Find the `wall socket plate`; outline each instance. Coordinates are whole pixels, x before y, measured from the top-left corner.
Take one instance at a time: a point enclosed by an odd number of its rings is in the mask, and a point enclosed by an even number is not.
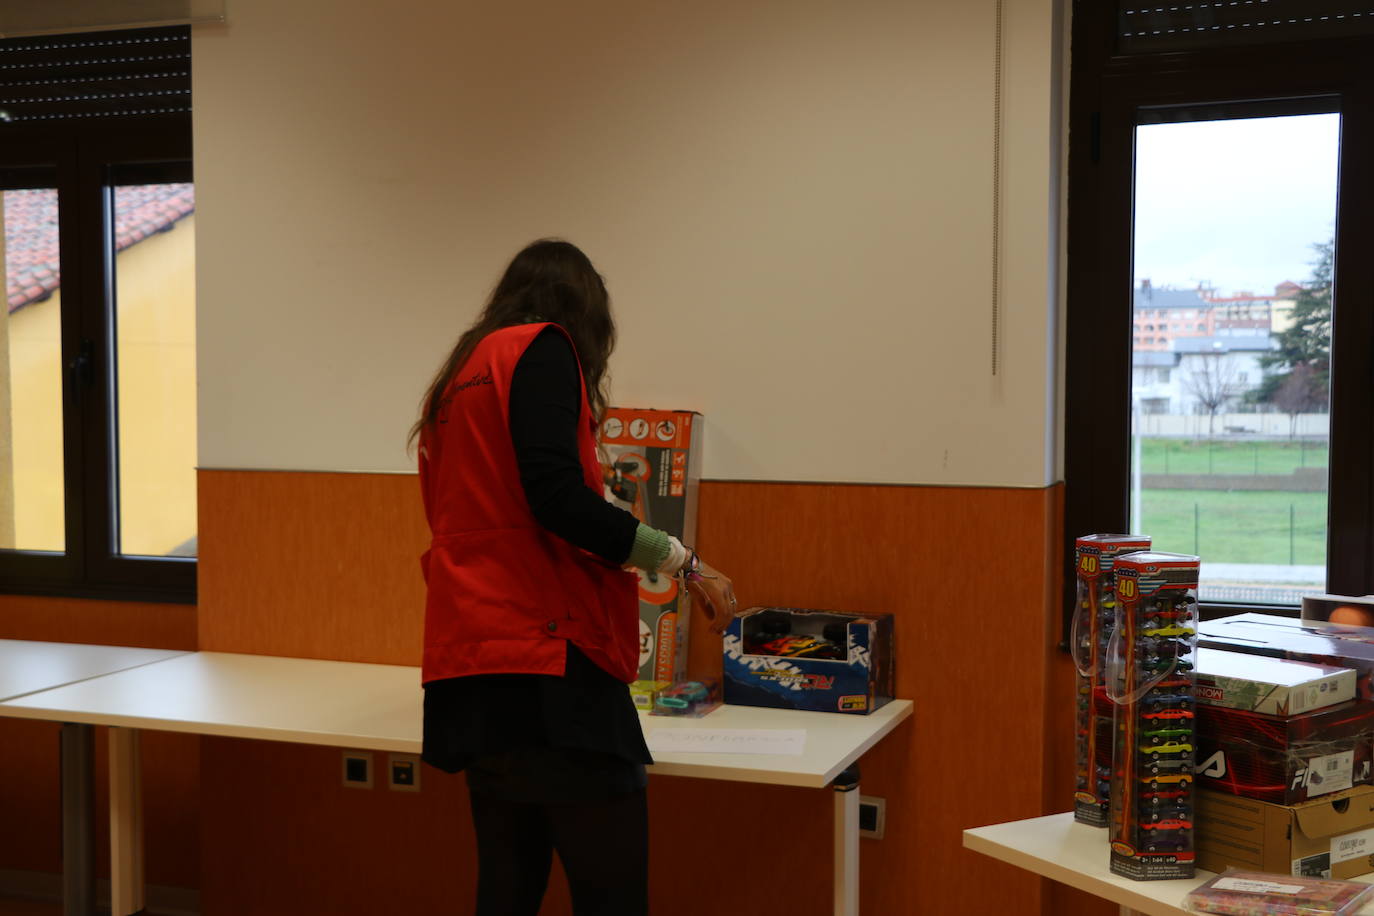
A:
[[[420,760],[416,755],[389,753],[388,758],[388,788],[399,791],[420,792]]]
[[[344,786],[354,788],[371,788],[373,784],[372,754],[368,752],[344,751],[342,757],[342,780]]]
[[[859,816],[860,826],[860,836],[873,839],[883,839],[885,826],[885,799],[875,797],[861,796]]]

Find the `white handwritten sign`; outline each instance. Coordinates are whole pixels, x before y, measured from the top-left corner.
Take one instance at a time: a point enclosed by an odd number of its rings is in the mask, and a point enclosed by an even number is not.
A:
[[[651,728],[646,731],[646,741],[652,753],[703,753],[758,754],[801,756],[805,750],[806,730],[662,728]]]

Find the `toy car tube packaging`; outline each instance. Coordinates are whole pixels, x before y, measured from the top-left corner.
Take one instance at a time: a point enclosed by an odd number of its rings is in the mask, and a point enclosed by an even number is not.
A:
[[[1074,814],[1077,822],[1106,827],[1108,819],[1113,713],[1103,685],[1103,662],[1109,637],[1115,621],[1116,598],[1113,571],[1116,558],[1123,554],[1150,549],[1152,539],[1144,536],[1113,534],[1093,534],[1076,539],[1076,604],[1071,626],[1070,647],[1076,669],[1075,752],[1075,781]]]
[[[1108,644],[1104,675],[1106,691],[1116,706],[1110,794],[1110,871],[1133,880],[1192,878],[1195,866],[1193,785],[1195,700],[1193,671],[1196,641],[1198,557],[1158,552],[1138,552],[1117,557],[1115,567],[1117,606],[1115,628]]]
[[[893,698],[893,617],[889,614],[866,615],[782,607],[754,607],[736,614],[724,636],[723,682],[725,703],[734,704],[867,715]]]
[[[664,531],[689,545],[695,543],[697,506],[704,421],[700,414],[685,411],[608,407],[598,428],[606,499],[632,513],[642,523]],[[638,681],[674,683],[683,679],[686,671],[688,631],[687,594],[675,577],[639,570],[640,648]]]

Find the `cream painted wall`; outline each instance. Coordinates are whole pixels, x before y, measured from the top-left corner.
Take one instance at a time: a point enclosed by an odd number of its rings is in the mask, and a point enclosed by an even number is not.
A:
[[[402,443],[423,385],[513,252],[533,237],[561,234],[583,246],[609,280],[621,329],[612,389],[617,403],[697,408],[709,416],[705,476],[716,478],[1043,486],[1054,477],[1054,264],[1058,151],[1055,0],[1007,0],[1003,192],[1004,371],[990,376],[994,0],[793,0],[475,4],[235,0],[227,25],[194,29],[201,465],[212,467],[407,471]]]

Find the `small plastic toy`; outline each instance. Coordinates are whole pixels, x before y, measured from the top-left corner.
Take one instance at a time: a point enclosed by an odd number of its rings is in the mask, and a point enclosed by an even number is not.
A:
[[[1190,736],[1193,732],[1191,728],[1163,728],[1152,730],[1140,732],[1143,736],[1151,738],[1155,742],[1160,742],[1165,738],[1181,736]]]
[[[1140,825],[1142,829],[1151,830],[1189,830],[1193,827],[1191,820],[1173,819],[1145,822]]]
[[[1154,774],[1141,779],[1140,782],[1149,786],[1151,790],[1157,791],[1163,785],[1176,785],[1181,788],[1191,785],[1192,777],[1188,774]],[[1189,793],[1179,792],[1180,797],[1187,797]]]
[[[826,639],[802,635],[786,635],[764,642],[756,644],[751,648],[751,654],[783,657],[812,658],[835,660],[844,660],[845,653],[842,647]]]
[[[1185,709],[1166,709],[1158,711],[1141,714],[1143,719],[1153,721],[1190,720],[1194,719],[1195,715],[1193,711]]]
[[[1161,754],[1174,754],[1187,752],[1191,752],[1194,748],[1191,744],[1171,742],[1157,745],[1147,745],[1139,747],[1141,751],[1148,754],[1153,758],[1157,757]],[[1186,764],[1191,764],[1191,760],[1179,762]]]
[[[660,691],[655,699],[650,715],[699,718],[708,714],[720,705],[720,694],[718,682],[712,679],[679,682]]]

